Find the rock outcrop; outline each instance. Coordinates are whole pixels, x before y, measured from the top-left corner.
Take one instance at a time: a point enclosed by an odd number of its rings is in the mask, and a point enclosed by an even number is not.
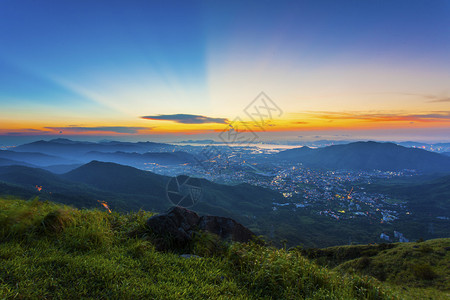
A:
[[[230,240],[238,242],[247,242],[253,238],[256,235],[247,228],[241,224],[230,218],[221,217],[217,216],[204,216],[199,219],[198,228],[201,230],[216,234],[223,239]]]
[[[150,230],[158,236],[163,237],[168,237],[172,239],[176,246],[184,246],[191,240],[194,227],[198,224],[200,217],[194,212],[184,208],[178,207],[174,207],[164,214],[160,214],[152,217],[148,219],[147,224]]]
[[[154,216],[148,219],[147,224],[150,230],[160,238],[169,238],[175,247],[184,247],[191,241],[195,232],[200,231],[204,231],[216,234],[223,240],[229,240],[239,242],[248,242],[256,235],[241,224],[230,218],[215,216],[204,216],[200,217],[197,213],[182,207],[173,207],[166,213]]]

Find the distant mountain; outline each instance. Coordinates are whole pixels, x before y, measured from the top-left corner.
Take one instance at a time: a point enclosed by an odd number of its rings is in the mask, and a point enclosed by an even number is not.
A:
[[[307,146],[303,146],[303,147],[285,150],[278,153],[273,156],[274,157],[281,159],[283,159],[295,161],[302,160],[305,156],[305,158],[314,153],[314,149]]]
[[[32,197],[35,197],[39,195],[39,192],[35,189],[28,188],[24,188],[23,186],[13,184],[2,182],[0,180],[0,196],[9,196],[13,195],[15,197],[19,197],[23,199],[28,199]]]
[[[10,159],[0,158],[0,166],[4,166],[19,165],[33,167],[35,166],[24,162],[12,160]]]
[[[164,201],[165,195],[165,187],[170,177],[155,174],[151,172],[142,171],[132,167],[112,163],[93,161],[80,167],[60,176],[63,178],[75,182],[81,182],[100,189],[113,192],[132,194],[149,194],[161,197]]]
[[[167,144],[148,142],[140,142],[136,143],[112,141],[102,142],[99,143],[74,141],[66,139],[52,139],[54,140],[46,141],[42,140],[27,144],[15,147],[14,150],[18,152],[38,152],[50,155],[54,155],[66,157],[72,157],[81,155],[92,151],[105,152],[115,152],[119,151],[126,152],[135,152],[139,153],[152,152],[164,152],[173,150],[174,146]]]
[[[78,162],[71,159],[64,158],[57,156],[40,153],[32,152],[18,152],[14,147],[15,151],[9,150],[0,150],[0,158],[4,159],[13,160],[19,162],[23,165],[47,166],[51,165],[60,164],[72,164]]]
[[[159,211],[166,209],[169,205],[165,197],[165,185],[167,178],[148,172],[141,171],[130,167],[117,165],[111,163],[93,162],[62,175],[55,174],[42,169],[17,166],[0,167],[0,181],[10,184],[18,185],[30,191],[37,191],[36,186],[43,188],[39,195],[41,198],[79,207],[98,207],[98,200],[108,201],[114,209],[128,211],[143,208]]]
[[[49,171],[53,173],[59,174],[63,174],[75,169],[83,165],[83,164],[79,163],[81,164],[68,164],[56,165],[52,165],[44,167],[40,167],[43,169]]]
[[[45,186],[51,188],[58,188],[68,183],[63,180],[57,175],[45,170],[38,168],[32,168],[24,166],[7,166],[3,167],[0,167],[0,180],[9,183],[17,184],[30,188],[37,186]]]
[[[5,166],[25,166],[33,168],[40,168],[49,171],[53,173],[60,174],[66,173],[72,170],[81,166],[83,164],[65,164],[55,165],[41,166],[39,167],[35,165],[20,161],[12,160],[8,159],[0,158],[0,167]]]
[[[414,169],[423,172],[445,172],[450,173],[450,158],[446,156],[421,149],[412,148],[408,148],[391,143],[367,142],[356,142],[351,144],[329,146],[323,148],[313,149],[305,147],[286,150],[273,155],[272,159],[288,160],[294,162],[301,162],[306,166],[330,169],[391,170]]]
[[[0,181],[21,186],[32,191],[36,191],[35,186],[42,186],[43,190],[40,195],[45,199],[74,205],[80,207],[98,207],[97,199],[107,201],[115,209],[127,211],[143,208],[158,211],[163,211],[171,205],[167,198],[166,191],[170,178],[131,167],[107,162],[93,161],[62,175],[55,174],[45,170],[20,166],[0,167]],[[192,208],[201,213],[219,215],[236,218],[245,222],[244,215],[271,211],[273,201],[281,201],[282,196],[278,193],[268,189],[245,184],[230,186],[218,184],[202,179],[197,179],[200,183],[203,198]]]
[[[129,165],[134,167],[143,168],[145,163],[153,163],[167,165],[191,163],[195,161],[193,155],[189,153],[180,151],[174,151],[175,146],[167,144],[148,142],[139,142],[135,143],[123,142],[107,141],[95,143],[91,142],[81,142],[64,139],[56,139],[48,141],[39,141],[15,147],[13,151],[0,151],[0,158],[15,160],[42,167],[48,167],[48,169],[56,173],[65,173],[84,163],[87,163],[93,160]]]
[[[204,139],[202,140],[187,140],[178,142],[176,143],[184,144],[182,143],[191,144],[207,144],[224,143],[222,142],[217,142],[213,140],[209,139]]]
[[[134,152],[133,153],[123,152],[105,153],[103,152],[93,151],[83,155],[81,158],[85,161],[90,161],[94,160],[106,162],[113,162],[115,163],[138,167],[142,167],[144,163],[155,163],[159,164],[168,165],[190,163],[195,162],[194,156],[188,153],[184,152],[148,152],[143,154]]]
[[[151,172],[139,170],[135,168],[112,163],[108,163],[96,161],[91,162],[63,175],[62,178],[72,181],[84,183],[99,189],[107,191],[125,194],[142,195],[151,195],[160,199],[166,202],[166,190],[170,177],[155,174]],[[232,186],[217,184],[204,179],[198,179],[201,185],[203,196],[203,200],[194,206],[194,209],[203,213],[216,214],[235,217],[243,212],[265,211],[271,210],[272,202],[280,200],[282,195],[271,190],[246,184]]]
[[[98,207],[98,200],[107,201],[114,210],[127,211],[138,210],[141,208],[152,209],[157,211],[164,210],[167,206],[166,201],[162,200],[160,196],[154,198],[153,194],[143,195],[125,194],[99,189],[93,186],[79,182],[71,181],[51,172],[36,168],[32,168],[17,166],[11,166],[9,167],[0,167],[0,195],[15,195],[25,197],[29,193],[36,195],[43,200],[48,200],[71,205],[81,208],[85,207],[89,208]],[[43,189],[38,192],[37,186]]]
[[[95,144],[92,142],[87,142],[73,141],[69,139],[61,138],[57,138],[49,141],[47,142],[52,143],[66,144],[70,145],[83,143],[81,144]],[[37,142],[36,143],[42,142],[42,140]]]
[[[352,142],[354,141],[346,140],[329,140],[321,139],[323,140],[309,141],[304,141],[296,142],[304,146],[315,147],[321,147],[335,145],[343,144],[347,144]]]

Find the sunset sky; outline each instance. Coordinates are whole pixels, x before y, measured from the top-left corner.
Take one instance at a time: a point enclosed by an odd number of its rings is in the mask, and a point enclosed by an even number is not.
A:
[[[48,137],[137,139],[158,140],[215,139],[238,116],[264,140],[293,140],[311,137],[335,137],[341,139],[378,139],[450,141],[450,0],[421,1],[330,1],[171,1],[42,1],[0,0],[0,141],[15,138],[44,139]],[[281,109],[262,127],[256,126],[243,110],[263,91]]]

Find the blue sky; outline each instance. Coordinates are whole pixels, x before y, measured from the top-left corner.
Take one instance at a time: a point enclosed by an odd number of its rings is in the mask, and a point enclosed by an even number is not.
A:
[[[31,128],[50,134],[47,127],[146,127],[158,134],[190,131],[205,134],[218,129],[210,124],[203,127],[183,127],[178,123],[141,119],[142,116],[187,114],[216,119],[233,119],[261,90],[267,92],[285,112],[283,119],[276,122],[278,132],[298,130],[340,130],[344,127],[364,130],[365,126],[354,123],[328,127],[316,120],[305,122],[313,125],[300,128],[294,127],[301,113],[321,112],[360,115],[374,114],[415,116],[419,113],[439,112],[442,116],[430,127],[446,132],[450,102],[444,100],[450,96],[450,1],[171,1],[42,1],[0,0],[0,116],[3,133],[25,131]],[[380,124],[379,130],[398,127],[398,123]],[[430,104],[429,99],[443,100]]]

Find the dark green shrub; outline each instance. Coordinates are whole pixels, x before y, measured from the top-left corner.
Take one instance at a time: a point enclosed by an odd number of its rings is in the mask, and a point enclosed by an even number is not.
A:
[[[370,257],[364,256],[359,259],[358,260],[356,265],[358,269],[363,269],[369,266],[372,260]]]
[[[371,275],[381,281],[385,281],[387,278],[388,274],[386,274],[386,270],[383,264],[372,264],[371,267],[372,270]]]
[[[190,244],[190,253],[201,256],[208,256],[221,255],[225,253],[226,245],[222,241],[219,236],[211,233],[205,232],[196,232],[194,235],[192,240]]]
[[[437,275],[430,266],[431,265],[425,264],[417,264],[411,267],[414,275],[419,279],[424,280],[432,280],[436,278],[438,276]]]
[[[424,254],[433,252],[432,246],[431,248],[429,245],[421,245],[421,248],[420,246],[419,251],[423,253]]]
[[[364,256],[374,256],[378,254],[379,252],[379,250],[377,249],[369,249],[361,251],[361,255]]]
[[[66,227],[73,223],[74,223],[74,218],[73,214],[69,211],[68,210],[58,209],[58,210],[51,212],[46,215],[41,223],[43,227],[45,232],[50,233],[58,233],[62,232],[65,228]]]
[[[146,255],[146,254],[151,253],[155,251],[155,247],[150,242],[142,240],[137,239],[135,243],[130,247],[129,253],[135,258],[140,258]]]

